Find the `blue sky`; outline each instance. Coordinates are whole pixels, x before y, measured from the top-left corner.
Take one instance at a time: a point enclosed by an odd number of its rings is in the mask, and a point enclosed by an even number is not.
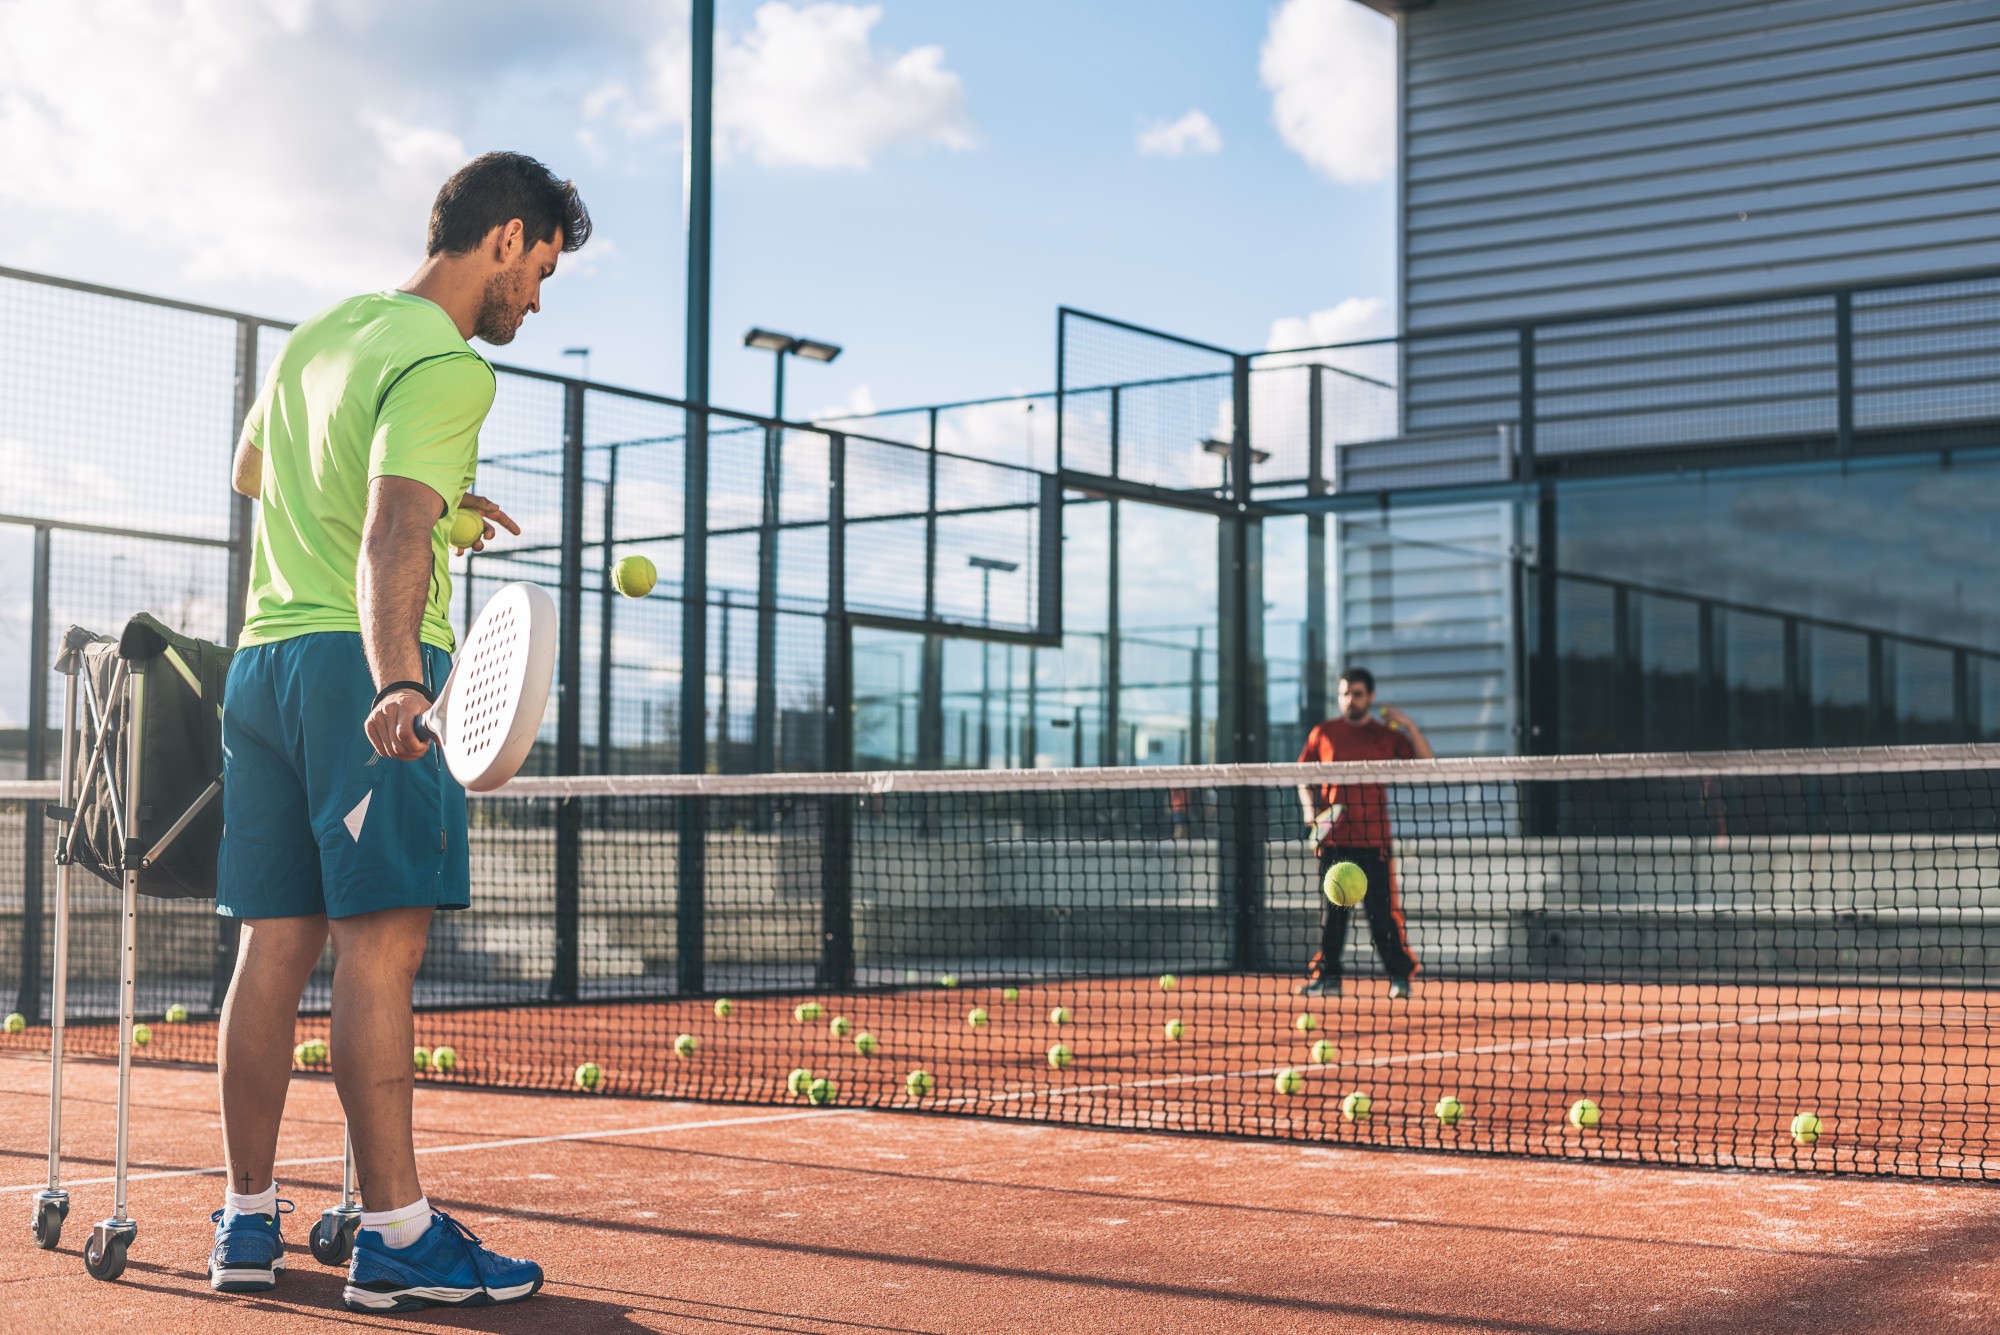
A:
[[[1234,346],[1264,347],[1278,334],[1374,334],[1393,324],[1394,203],[1388,154],[1389,23],[1349,0],[1289,0],[1271,5],[1022,2],[999,7],[898,0],[872,6],[721,3],[723,159],[716,177],[714,400],[760,410],[769,402],[769,356],[740,348],[742,329],[758,323],[845,344],[839,363],[796,370],[788,403],[794,416],[843,404],[898,405],[1050,387],[1055,306],[1068,303]],[[407,7],[380,0],[213,0],[134,11],[111,0],[0,9],[0,138],[15,166],[0,185],[6,263],[295,319],[354,289],[400,283],[420,255],[424,211],[439,179],[467,154],[499,146],[529,150],[579,180],[599,236],[546,290],[547,307],[497,359],[554,370],[566,345],[590,345],[594,377],[678,394],[682,384],[681,110],[685,6],[581,0],[558,9],[518,2]]]

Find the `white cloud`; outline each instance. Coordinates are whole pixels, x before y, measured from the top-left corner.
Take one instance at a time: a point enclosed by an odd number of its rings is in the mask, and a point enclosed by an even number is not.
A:
[[[864,383],[854,387],[844,403],[830,405],[811,414],[807,420],[815,422],[835,422],[853,418],[872,416],[879,410],[869,385]]]
[[[1260,58],[1260,76],[1273,97],[1273,120],[1284,142],[1323,175],[1347,185],[1382,181],[1393,169],[1395,150],[1394,99],[1395,54],[1393,21],[1352,0],[1288,0],[1273,14]]]
[[[1272,351],[1318,347],[1387,336],[1394,332],[1387,304],[1379,298],[1348,297],[1331,307],[1315,311],[1304,317],[1281,317],[1273,322],[1265,347]]]
[[[1197,109],[1191,109],[1175,121],[1155,121],[1140,132],[1137,138],[1137,148],[1142,155],[1179,157],[1190,153],[1211,154],[1220,152],[1223,146],[1222,134],[1206,114]]]

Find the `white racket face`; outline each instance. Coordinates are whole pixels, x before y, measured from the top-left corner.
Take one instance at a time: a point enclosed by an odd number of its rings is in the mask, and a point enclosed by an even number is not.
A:
[[[558,637],[556,607],[550,595],[538,585],[517,582],[504,585],[488,602],[465,639],[439,700],[438,732],[447,765],[454,777],[469,791],[489,791],[511,780],[532,748],[547,702]]]

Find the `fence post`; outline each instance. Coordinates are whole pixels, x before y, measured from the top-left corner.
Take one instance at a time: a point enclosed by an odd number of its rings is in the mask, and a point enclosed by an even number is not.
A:
[[[1122,690],[1120,517],[1121,505],[1116,495],[1106,497],[1107,549],[1106,624],[1100,666],[1101,682],[1099,764],[1108,768],[1120,765],[1121,700]],[[1121,389],[1112,387],[1109,397],[1109,475],[1120,476],[1121,412]]]
[[[1845,456],[1851,453],[1854,421],[1854,380],[1852,318],[1852,293],[1843,291],[1835,295],[1835,320],[1837,392],[1837,448],[1840,455]]]
[[[597,728],[597,769],[600,774],[612,773],[613,718],[613,641],[615,617],[616,591],[610,575],[615,534],[619,447],[614,443],[609,450],[607,477],[604,487],[601,544],[599,617]]]
[[[255,519],[252,499],[230,490],[230,536],[227,604],[225,612],[225,642],[233,648],[239,639],[247,607]],[[259,324],[251,319],[238,319],[236,329],[233,423],[235,437],[229,442],[232,451],[243,430],[260,388],[257,380]],[[218,915],[211,989],[211,1009],[219,1014],[232,980],[240,935],[241,919]]]
[[[1230,499],[1235,510],[1220,521],[1223,549],[1220,608],[1219,732],[1227,741],[1229,762],[1241,764],[1264,761],[1267,702],[1262,667],[1262,634],[1261,522],[1249,513],[1253,490],[1248,356],[1233,357],[1234,428],[1230,452]],[[1231,967],[1253,973],[1263,968],[1262,930],[1265,818],[1260,788],[1224,788],[1226,808],[1223,824],[1222,872],[1233,898]]]
[[[26,762],[25,778],[32,781],[44,778],[50,660],[49,643],[50,528],[38,525],[33,532],[33,556],[29,645]],[[20,955],[20,985],[15,1010],[35,1024],[42,1014],[42,966],[41,961],[45,816],[40,802],[26,803],[23,836],[23,904]]]
[[[706,770],[707,680],[707,529],[708,421],[704,404],[694,402],[688,406],[684,484],[679,773],[700,774]],[[676,990],[683,993],[705,992],[705,801],[696,797],[677,798]]]
[[[581,637],[584,477],[584,396],[581,382],[566,383],[563,445],[558,675],[557,774],[574,775],[581,772]],[[582,798],[558,798],[555,845],[554,956],[550,981],[550,998],[563,1002],[577,999],[579,978],[580,866]]]
[[[774,421],[765,431],[761,491],[761,508],[758,541],[758,579],[756,621],[755,685],[751,770],[761,773],[776,771],[776,659],[778,540],[781,511],[782,453],[783,426]],[[782,369],[784,353],[776,359]]]
[[[1328,630],[1326,574],[1326,514],[1316,511],[1307,515],[1305,641],[1301,658],[1301,729],[1309,729],[1327,717]],[[1316,363],[1309,368],[1308,403],[1308,496],[1322,496],[1328,492],[1325,470],[1323,420],[1323,368]]]
[[[844,605],[844,508],[845,436],[833,433],[829,439],[828,542],[828,585],[824,666],[825,703],[823,761],[826,770],[844,771],[852,768],[851,636]],[[822,946],[815,982],[823,989],[846,989],[853,985],[855,970],[852,907],[854,795],[832,793],[821,800]]]

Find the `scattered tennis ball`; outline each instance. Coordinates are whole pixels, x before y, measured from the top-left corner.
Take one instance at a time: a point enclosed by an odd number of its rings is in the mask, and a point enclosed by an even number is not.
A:
[[[322,1039],[315,1038],[307,1041],[307,1062],[314,1065],[327,1064],[330,1060],[330,1049],[328,1043]]]
[[[1049,1011],[1049,1021],[1052,1025],[1060,1027],[1069,1024],[1072,1018],[1071,1013],[1067,1007],[1058,1006]]]
[[[1573,1127],[1585,1128],[1597,1126],[1601,1119],[1601,1109],[1590,1099],[1579,1099],[1570,1105],[1567,1111],[1566,1120]]]
[[[920,980],[920,971],[913,969],[906,969],[904,972],[904,977],[903,981],[908,984],[918,983]]]
[[[973,1008],[967,1016],[967,1022],[970,1027],[977,1029],[985,1027],[988,1022],[988,1012],[983,1008]]]
[[[1810,1145],[1816,1142],[1822,1131],[1822,1121],[1816,1114],[1809,1112],[1802,1112],[1793,1119],[1790,1125],[1790,1133],[1795,1144]]]
[[[1305,1086],[1305,1079],[1297,1069],[1287,1068],[1276,1073],[1274,1081],[1276,1092],[1282,1095],[1294,1095],[1302,1092]]]
[[[795,1020],[800,1023],[810,1023],[819,1019],[824,1012],[823,1008],[820,1003],[808,1001],[796,1006],[793,1013]]]
[[[1059,1043],[1052,1046],[1048,1052],[1048,1062],[1053,1068],[1061,1069],[1069,1066],[1073,1059],[1073,1053],[1064,1045]]]
[[[1328,869],[1323,879],[1322,888],[1327,899],[1335,905],[1346,907],[1359,903],[1365,898],[1368,886],[1366,873],[1353,862],[1337,862]]]
[[[713,1008],[714,1014],[720,1018],[728,1018],[733,1012],[733,1003],[726,997],[716,999]]]
[[[455,1050],[448,1046],[441,1046],[433,1050],[431,1056],[432,1068],[439,1073],[449,1074],[455,1070],[457,1060]]]
[[[1434,1113],[1440,1124],[1447,1127],[1456,1125],[1464,1114],[1464,1107],[1455,1096],[1446,1095],[1437,1102],[1434,1108]]]
[[[1313,1044],[1310,1054],[1313,1063],[1323,1065],[1333,1061],[1338,1051],[1337,1047],[1332,1041],[1325,1039],[1320,1039]]]
[[[132,1031],[132,1041],[135,1046],[144,1046],[150,1043],[152,1036],[151,1028],[143,1024],[134,1024]]]
[[[1341,1102],[1341,1114],[1344,1120],[1357,1121],[1367,1119],[1372,1109],[1372,1100],[1365,1092],[1355,1091],[1348,1094]]]
[[[652,562],[644,556],[632,555],[620,559],[612,568],[612,582],[615,589],[627,598],[640,598],[645,596],[654,588],[657,578],[657,572]]]
[[[485,530],[484,516],[477,510],[462,508],[456,512],[450,528],[449,545],[455,548],[466,549],[483,539]]]
[[[954,989],[960,984],[956,974],[946,974],[939,977],[937,981],[939,987],[947,989]]]
[[[836,1016],[830,1022],[829,1029],[834,1038],[845,1038],[853,1029],[852,1022],[845,1016]]]
[[[857,1035],[854,1041],[854,1047],[859,1054],[865,1056],[873,1054],[879,1046],[878,1041],[871,1033],[864,1031]]]
[[[1310,1032],[1318,1027],[1318,1021],[1316,1017],[1309,1013],[1298,1015],[1294,1022],[1295,1028],[1302,1032]]]
[[[164,1015],[165,1021],[169,1023],[183,1023],[187,1021],[189,1013],[184,1004],[174,1003],[167,1008]]]
[[[574,1079],[578,1087],[588,1092],[596,1092],[603,1086],[603,1072],[594,1062],[585,1062],[576,1069]]]
[[[432,1057],[430,1050],[418,1045],[413,1051],[413,1067],[415,1071],[420,1072],[428,1071],[431,1067]]]
[[[294,1062],[299,1065],[311,1065],[310,1042],[301,1042],[295,1046],[293,1054]]]
[[[792,1071],[788,1077],[787,1084],[788,1092],[796,1096],[803,1096],[814,1078],[810,1069],[798,1068]]]
[[[5,1033],[21,1033],[26,1027],[26,1019],[21,1013],[15,1012],[7,1015],[4,1022]]]
[[[910,1072],[905,1082],[906,1091],[913,1097],[924,1097],[930,1094],[936,1085],[931,1074],[921,1068]]]
[[[1013,1002],[1019,999],[1019,988],[1011,986],[1003,989],[1002,996],[1003,1001]]]
[[[692,1057],[697,1051],[699,1047],[699,1041],[697,1037],[691,1034],[684,1033],[677,1036],[673,1046],[676,1056],[683,1059]]]
[[[1173,1040],[1177,1040],[1183,1036],[1185,1029],[1183,1022],[1176,1018],[1167,1021],[1163,1027],[1166,1038]]]
[[[1161,990],[1173,991],[1179,987],[1179,981],[1175,975],[1168,973],[1161,976],[1158,981],[1158,985]]]
[[[816,1078],[809,1083],[806,1092],[806,1097],[811,1104],[818,1106],[830,1105],[835,1101],[837,1094],[837,1086],[834,1081],[824,1078]]]

